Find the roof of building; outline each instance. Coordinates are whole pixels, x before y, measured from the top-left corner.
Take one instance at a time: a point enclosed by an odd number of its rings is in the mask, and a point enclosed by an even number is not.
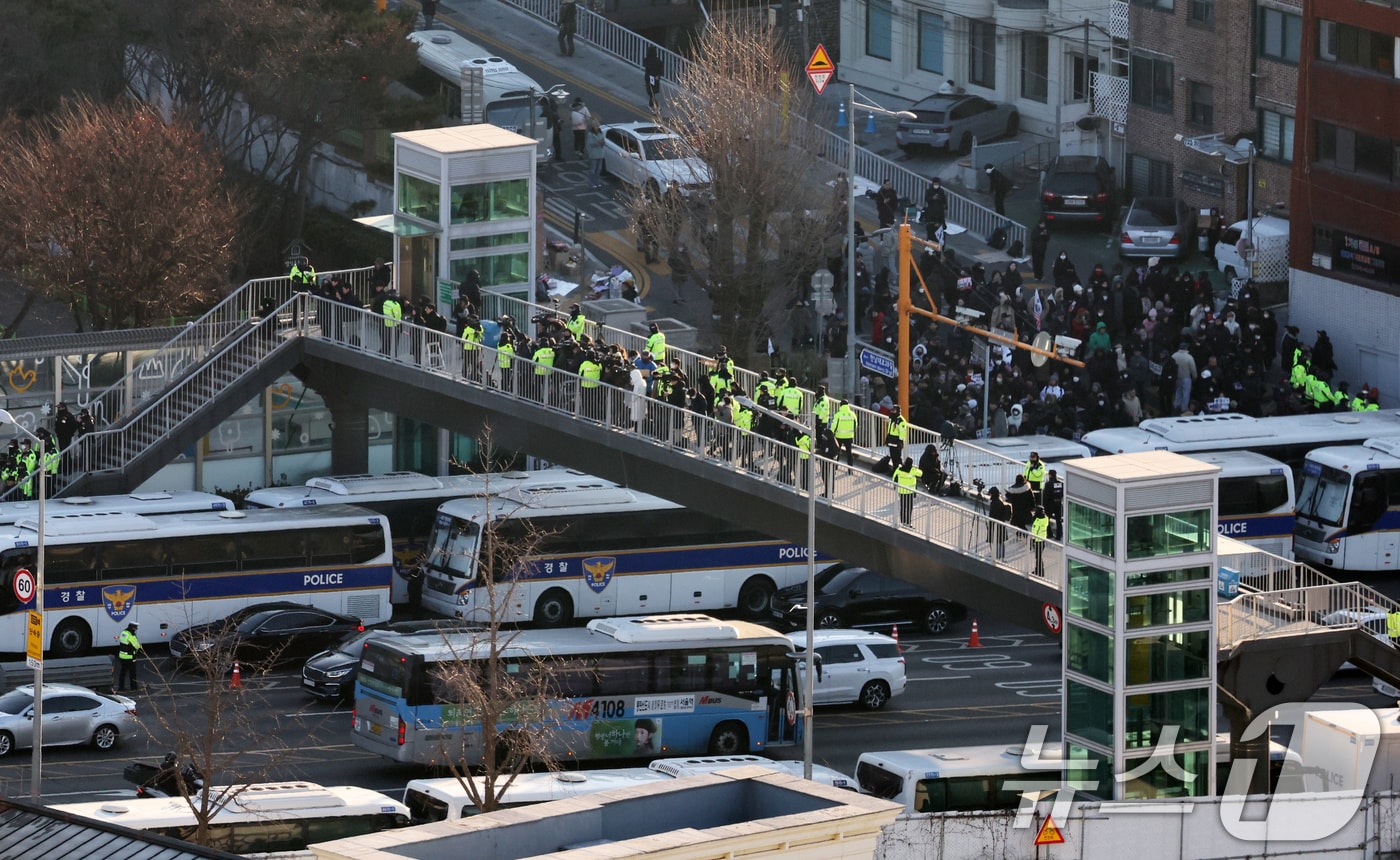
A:
[[[243,860],[241,855],[205,848],[168,837],[99,822],[62,813],[43,806],[0,797],[0,857],[23,857],[27,860],[170,860]]]

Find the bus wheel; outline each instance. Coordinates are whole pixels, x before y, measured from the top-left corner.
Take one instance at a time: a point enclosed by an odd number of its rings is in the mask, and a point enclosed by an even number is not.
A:
[[[748,753],[749,743],[746,727],[741,723],[732,721],[719,724],[713,731],[708,746],[708,754],[713,755],[734,755]]]
[[[754,619],[767,618],[772,598],[775,592],[775,585],[765,576],[756,576],[746,581],[741,588],[738,597],[738,607],[744,616]]]
[[[533,617],[534,623],[540,627],[550,628],[563,626],[573,619],[573,607],[571,597],[561,589],[552,589],[541,596],[536,604]]]
[[[78,619],[68,619],[58,625],[53,635],[50,652],[54,658],[68,658],[84,656],[89,653],[92,643],[92,633],[85,623]]]

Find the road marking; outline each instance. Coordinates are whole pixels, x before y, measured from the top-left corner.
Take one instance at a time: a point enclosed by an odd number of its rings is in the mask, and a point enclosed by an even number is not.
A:
[[[994,685],[1000,689],[1014,691],[1017,696],[1028,698],[1061,698],[1063,691],[1062,682],[1058,678],[1041,680],[1009,682],[998,682]],[[1039,690],[1049,690],[1049,692],[1035,692]]]
[[[974,676],[968,675],[958,675],[956,676],[950,676],[906,678],[906,682],[941,681],[966,679],[970,679]]]
[[[921,662],[940,666],[949,671],[977,671],[1031,667],[1031,662],[1012,659],[1009,655],[981,653],[980,649],[976,651],[968,650],[962,658],[936,657],[923,657]]]

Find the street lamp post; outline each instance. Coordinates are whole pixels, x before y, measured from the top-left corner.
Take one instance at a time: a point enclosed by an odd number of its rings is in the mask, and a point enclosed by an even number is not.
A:
[[[911,111],[891,111],[876,105],[856,102],[856,86],[850,83],[846,110],[848,155],[847,162],[847,229],[846,233],[847,253],[847,335],[845,371],[845,398],[854,401],[857,376],[856,366],[857,322],[855,310],[856,306],[856,287],[855,207],[856,150],[855,135],[856,113],[858,109],[889,116],[907,119],[918,119]]]
[[[38,445],[38,458],[36,470],[29,476],[29,480],[38,481],[38,513],[35,581],[35,611],[42,620],[44,610],[45,524],[47,453],[44,439],[19,423],[9,411],[0,409],[0,425],[11,424]],[[43,685],[43,664],[42,655],[34,665],[34,688],[31,797],[37,801],[41,795],[41,778],[43,711],[42,695]],[[41,647],[43,642],[41,621]]]

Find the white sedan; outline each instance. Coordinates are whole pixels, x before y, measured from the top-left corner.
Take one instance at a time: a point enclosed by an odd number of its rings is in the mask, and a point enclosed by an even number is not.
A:
[[[651,194],[660,194],[672,182],[676,183],[681,194],[687,198],[708,188],[711,181],[710,169],[688,144],[667,128],[650,122],[629,122],[602,126],[605,140],[604,166],[607,172],[628,184],[641,187]]]

